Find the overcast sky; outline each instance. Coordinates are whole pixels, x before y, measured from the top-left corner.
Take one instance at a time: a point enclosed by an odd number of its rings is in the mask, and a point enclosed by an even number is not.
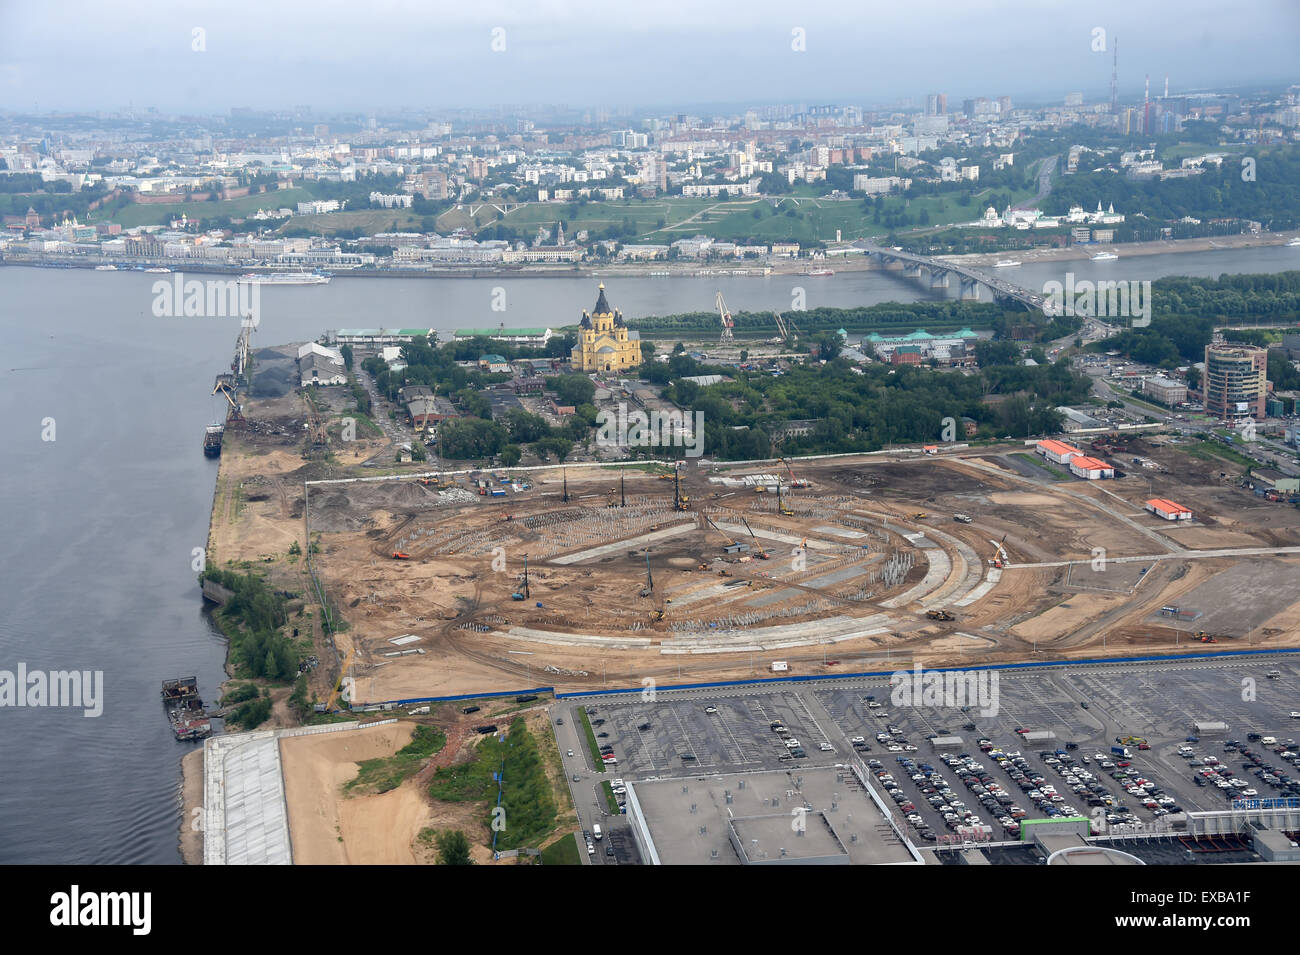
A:
[[[1074,89],[1094,100],[1108,98],[1112,44],[1118,39],[1121,96],[1137,98],[1147,72],[1156,94],[1169,74],[1171,91],[1299,81],[1300,0],[1182,0],[1178,2],[1042,0],[865,0],[803,4],[782,0],[641,0],[534,0],[530,2],[411,0],[178,0],[166,3],[141,0],[0,0],[0,109],[29,111],[157,106],[165,111],[224,112],[232,106],[273,108],[307,104],[320,111],[410,107],[429,109],[539,103],[635,108],[713,103],[797,102],[875,104],[942,91],[957,108],[964,97],[1010,95],[1021,101],[1054,101]]]

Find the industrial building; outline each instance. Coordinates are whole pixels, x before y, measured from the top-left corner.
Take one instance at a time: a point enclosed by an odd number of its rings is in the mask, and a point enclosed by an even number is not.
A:
[[[470,328],[456,329],[453,336],[455,341],[476,340],[502,340],[518,346],[542,347],[546,345],[554,334],[551,328],[502,328]]]
[[[1205,347],[1205,369],[1203,379],[1204,404],[1206,412],[1221,419],[1230,421],[1248,418],[1263,420],[1266,414],[1267,379],[1267,349],[1253,346],[1213,343]]]
[[[891,812],[863,783],[865,776],[861,767],[835,766],[764,772],[641,781],[628,784],[628,819],[642,859],[654,865],[857,864],[921,864],[921,856],[890,825]]]
[[[1152,499],[1145,502],[1146,509],[1157,516],[1170,521],[1189,520],[1193,517],[1191,510],[1170,500],[1164,499]]]
[[[1070,458],[1068,465],[1072,474],[1087,480],[1114,479],[1115,475],[1114,467],[1099,459],[1083,456]]]
[[[1060,441],[1050,439],[1037,441],[1036,451],[1050,461],[1059,464],[1065,464],[1075,457],[1083,457],[1084,453],[1081,449]]]
[[[1154,376],[1143,381],[1142,389],[1145,394],[1170,407],[1174,407],[1185,402],[1187,398],[1187,385],[1162,376]]]

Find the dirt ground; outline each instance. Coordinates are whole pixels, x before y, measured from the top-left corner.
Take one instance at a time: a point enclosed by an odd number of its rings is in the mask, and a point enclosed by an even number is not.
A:
[[[1300,544],[1300,511],[1262,503],[1218,475],[1232,467],[1196,458],[1159,440],[1132,439],[1109,455],[1122,464],[1137,454],[1156,463],[1112,482],[1041,481],[1011,473],[998,459],[1020,445],[929,457],[905,454],[795,463],[812,488],[791,490],[782,514],[772,494],[755,494],[740,478],[777,472],[781,466],[700,468],[689,461],[680,473],[689,510],[673,509],[673,483],[644,470],[610,471],[554,468],[518,475],[533,485],[498,498],[480,495],[463,474],[443,490],[408,480],[312,486],[307,507],[320,571],[349,628],[338,637],[338,660],[350,660],[359,700],[379,701],[550,685],[570,689],[637,684],[646,677],[662,680],[740,679],[761,674],[770,658],[786,659],[795,673],[826,673],[826,658],[870,661],[886,654],[912,655],[930,665],[1023,659],[1051,635],[1062,654],[1099,654],[1108,628],[1140,627],[1150,607],[1190,585],[1187,568],[1153,567],[1141,586],[1090,587],[1066,568],[1021,565],[1160,554],[1186,549]],[[350,466],[371,449],[332,444],[332,459],[313,458],[302,435],[303,399],[291,394],[249,406],[249,418],[270,423],[234,435],[223,458],[214,509],[212,549],[218,560],[261,560],[286,589],[306,590],[302,565],[286,555],[291,541],[306,547],[303,480],[377,473]],[[937,628],[923,616],[925,599],[889,610],[890,632],[836,644],[833,653],[816,645],[769,653],[664,654],[663,648],[689,635],[883,613],[882,603],[917,585],[927,571],[915,534],[929,534],[952,565],[945,594],[968,572],[983,574],[999,540],[1013,565],[981,598],[956,610],[958,620]],[[631,639],[633,646],[562,645],[508,636],[510,629]],[[1172,498],[1194,509],[1196,521],[1175,527],[1142,510],[1150,495]],[[877,572],[890,556],[911,562],[911,569],[887,581]],[[323,666],[312,689],[324,699],[339,671]],[[953,549],[953,539],[971,547],[980,563],[973,568]],[[1283,612],[1270,627],[1300,640]],[[806,544],[806,568],[795,571],[790,554]],[[528,599],[510,599],[523,589],[524,556],[528,556]],[[723,553],[732,541],[750,546],[749,554]],[[655,588],[644,598],[648,553]],[[973,515],[970,526],[950,520],[957,510]],[[420,639],[399,646],[390,641],[408,633]],[[333,648],[320,647],[321,661],[335,661]],[[961,630],[979,640],[946,636]]]

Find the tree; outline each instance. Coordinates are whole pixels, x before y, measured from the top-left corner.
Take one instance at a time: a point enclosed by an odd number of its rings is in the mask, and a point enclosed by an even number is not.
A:
[[[498,456],[502,466],[507,467],[513,467],[518,465],[522,456],[522,451],[518,445],[510,444],[502,448]]]
[[[462,830],[450,830],[439,833],[436,838],[439,865],[472,865],[469,840]]]

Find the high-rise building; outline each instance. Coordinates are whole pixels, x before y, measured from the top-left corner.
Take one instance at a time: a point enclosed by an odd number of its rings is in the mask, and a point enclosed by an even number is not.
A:
[[[1205,367],[1202,385],[1206,412],[1228,421],[1250,417],[1261,420],[1265,417],[1265,403],[1267,392],[1267,349],[1253,346],[1213,343],[1205,347]]]

